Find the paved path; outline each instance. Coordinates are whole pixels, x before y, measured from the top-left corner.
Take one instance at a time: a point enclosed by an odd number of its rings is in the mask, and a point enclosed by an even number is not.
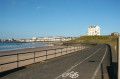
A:
[[[27,68],[10,74],[1,78],[2,79],[108,79],[107,69],[107,65],[108,67],[110,63],[109,59],[110,60],[109,54],[110,50],[107,45],[101,45],[103,44],[99,45],[98,45],[90,49],[85,50],[74,53],[64,56],[49,60],[42,63],[36,64]]]

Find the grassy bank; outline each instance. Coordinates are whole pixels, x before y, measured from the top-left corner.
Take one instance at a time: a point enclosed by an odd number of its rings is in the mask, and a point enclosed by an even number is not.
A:
[[[102,43],[111,45],[116,51],[117,53],[117,38],[119,37],[115,36],[82,36],[80,37],[75,39],[67,42],[65,43]]]

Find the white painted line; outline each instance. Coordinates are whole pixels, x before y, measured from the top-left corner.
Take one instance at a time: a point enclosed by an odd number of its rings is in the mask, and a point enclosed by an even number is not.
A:
[[[102,59],[97,68],[96,71],[95,71],[93,76],[92,79],[95,79],[97,73],[101,65],[101,64],[103,61],[106,55],[107,51],[107,47],[106,45],[106,50],[104,55]]]
[[[60,75],[53,79],[60,79],[58,78],[62,77],[62,75],[69,72],[76,67],[91,57],[95,54],[101,49],[102,49],[102,47],[100,48],[92,54],[85,59],[78,63],[74,65],[66,71]],[[65,76],[65,78],[66,78],[66,77]]]
[[[66,73],[62,74],[63,79],[64,78],[68,77],[73,78],[78,78],[79,76],[78,72],[71,71],[71,72]]]

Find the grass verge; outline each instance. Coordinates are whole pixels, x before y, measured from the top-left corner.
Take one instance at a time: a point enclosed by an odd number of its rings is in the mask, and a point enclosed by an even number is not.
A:
[[[118,37],[116,36],[83,36],[79,37],[73,40],[71,40],[67,42],[64,43],[95,43],[104,44],[108,44],[114,48],[117,54],[117,43]]]

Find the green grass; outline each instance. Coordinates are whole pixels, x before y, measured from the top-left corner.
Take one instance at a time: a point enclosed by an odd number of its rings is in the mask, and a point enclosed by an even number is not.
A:
[[[67,42],[68,43],[101,43],[99,44],[103,43],[101,44],[105,43],[103,44],[108,44],[113,47],[116,51],[117,53],[117,38],[119,37],[115,36],[82,36],[80,37],[75,39]],[[115,48],[116,45],[116,50]]]

